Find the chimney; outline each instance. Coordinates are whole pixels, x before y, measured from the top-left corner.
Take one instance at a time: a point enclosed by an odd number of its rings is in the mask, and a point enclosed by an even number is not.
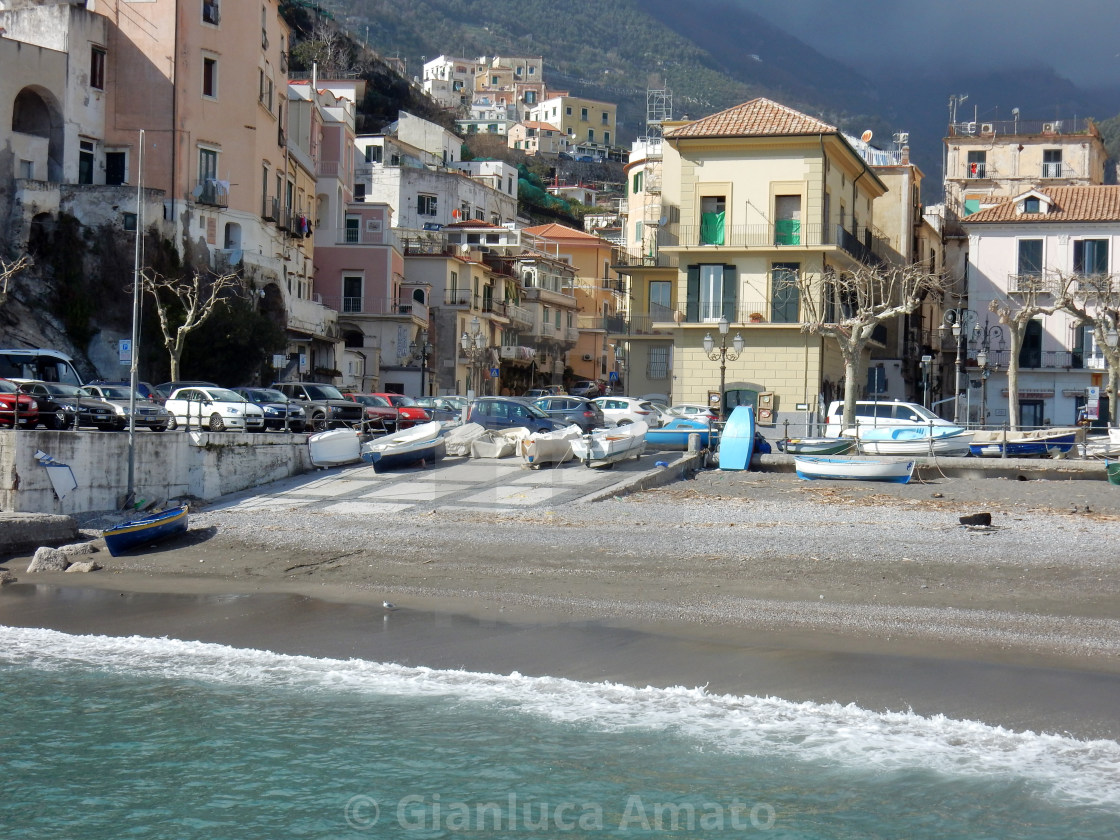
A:
[[[901,149],[900,161],[900,165],[909,165],[910,161],[910,150],[908,145],[904,145]]]

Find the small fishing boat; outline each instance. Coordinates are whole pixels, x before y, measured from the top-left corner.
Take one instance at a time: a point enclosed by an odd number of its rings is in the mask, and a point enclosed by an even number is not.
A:
[[[574,457],[572,442],[583,434],[578,426],[574,425],[554,432],[533,434],[519,442],[519,451],[526,464],[531,468],[538,468],[543,465],[553,463],[560,464]]]
[[[1110,446],[1120,446],[1120,427],[1113,428],[1111,426],[1108,431],[1109,442]]]
[[[431,421],[375,439],[361,445],[360,456],[362,460],[372,464],[375,472],[382,472],[414,465],[421,462],[433,463],[442,459],[446,451],[442,433],[442,424],[438,421]]]
[[[102,532],[110,556],[117,557],[122,553],[143,545],[147,545],[186,532],[188,528],[188,506],[184,505],[150,514],[141,518],[120,524]]]
[[[998,430],[977,431],[969,448],[974,456],[999,457],[1006,453],[1006,457],[1041,457],[1067,453],[1076,445],[1085,441],[1085,429],[1065,427],[1061,428],[1026,431]]]
[[[909,483],[915,465],[914,461],[894,461],[859,458],[845,458],[798,455],[794,458],[797,477],[804,479],[822,479],[876,481],[899,483]]]
[[[613,428],[597,429],[589,434],[574,438],[571,442],[572,450],[575,457],[589,467],[608,467],[621,460],[631,457],[638,457],[644,452],[648,427],[645,422],[641,421]]]
[[[526,427],[514,427],[500,430],[488,430],[473,440],[471,444],[471,458],[502,458],[514,455],[519,442],[528,437],[530,433]]]
[[[974,433],[958,426],[894,427],[870,427],[860,426],[858,430],[858,441],[860,453],[877,455],[923,455],[968,456]]]
[[[699,444],[701,448],[711,448],[718,440],[718,433],[712,427],[708,420],[696,420],[684,418],[677,418],[670,421],[660,428],[649,428],[646,433],[646,442],[651,448],[666,450],[684,450],[688,448],[689,437],[693,434],[699,434]]]
[[[361,458],[360,451],[361,439],[358,431],[350,428],[344,428],[320,432],[309,436],[307,441],[311,462],[314,466],[325,468],[360,462]]]
[[[443,436],[445,443],[446,454],[450,456],[470,456],[472,442],[487,432],[486,428],[477,423],[467,423],[447,429]]]
[[[755,445],[756,430],[753,406],[737,406],[732,412],[720,436],[718,457],[720,470],[745,470],[749,468]]]
[[[856,448],[856,441],[852,438],[839,437],[835,438],[799,438],[776,441],[779,450],[787,454],[822,455],[839,455],[851,453]]]

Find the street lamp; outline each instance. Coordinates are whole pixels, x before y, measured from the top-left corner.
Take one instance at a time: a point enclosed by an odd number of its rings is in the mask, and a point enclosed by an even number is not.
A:
[[[992,370],[988,363],[992,339],[998,340],[1000,344],[999,349],[1002,350],[1003,344],[1003,328],[998,325],[990,325],[986,316],[983,326],[978,322],[974,325],[973,332],[974,340],[979,342],[979,349],[976,356],[977,364],[981,370],[982,388],[981,423],[982,427],[987,424],[986,401],[987,382]]]
[[[472,386],[480,391],[481,375],[481,364],[485,342],[477,315],[470,322],[470,333],[464,331],[461,336],[460,343],[462,349],[467,354],[468,362],[469,378],[467,390],[469,396]]]
[[[425,375],[429,358],[433,352],[433,346],[428,340],[428,334],[426,330],[419,330],[416,341],[410,342],[409,348],[410,354],[413,358],[419,356],[421,361],[420,376],[420,392],[421,396],[428,396],[425,386]]]
[[[968,337],[968,322],[975,322],[976,313],[966,308],[961,308],[946,310],[944,324],[951,329],[956,345],[955,384],[954,414],[953,423],[959,425],[960,419],[960,410],[961,394],[966,391],[962,386],[962,381],[964,374],[964,352]]]
[[[727,338],[729,331],[729,322],[724,315],[717,324],[720,335],[720,346],[716,350],[714,341],[710,332],[706,334],[703,340],[704,351],[710,360],[720,362],[720,422],[726,422],[725,380],[726,361],[735,362],[740,356],[745,346],[741,334],[737,332],[732,342],[733,346],[733,352],[728,350],[727,343]]]

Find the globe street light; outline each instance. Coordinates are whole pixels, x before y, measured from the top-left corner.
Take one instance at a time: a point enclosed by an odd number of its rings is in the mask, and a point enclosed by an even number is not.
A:
[[[410,342],[409,347],[410,354],[414,359],[419,355],[421,361],[420,376],[420,392],[421,396],[428,396],[425,386],[425,374],[427,367],[429,358],[433,352],[433,347],[428,340],[428,334],[426,330],[419,330],[416,341]]]
[[[706,334],[703,340],[704,351],[711,360],[720,362],[720,422],[726,422],[725,378],[726,366],[727,361],[735,362],[740,356],[745,346],[741,334],[737,332],[732,342],[733,351],[729,351],[727,344],[727,338],[729,331],[729,324],[727,319],[724,315],[717,324],[720,335],[720,344],[717,350],[711,332]]]
[[[981,425],[985,426],[987,422],[986,405],[986,395],[987,383],[991,373],[991,369],[988,364],[991,347],[991,343],[993,339],[1000,341],[999,350],[1003,348],[1003,328],[998,325],[990,325],[986,316],[983,326],[978,322],[974,325],[973,334],[974,340],[979,342],[979,349],[976,356],[976,362],[981,371],[982,386]]]
[[[460,343],[463,350],[467,355],[468,363],[469,378],[467,390],[469,396],[472,386],[480,391],[481,373],[481,362],[485,345],[485,340],[481,330],[480,322],[477,316],[470,321],[470,335],[465,330],[461,336]]]

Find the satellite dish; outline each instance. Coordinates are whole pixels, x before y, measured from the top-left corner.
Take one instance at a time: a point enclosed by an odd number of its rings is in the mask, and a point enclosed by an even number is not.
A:
[[[865,130],[861,136],[861,140],[866,143],[870,142],[873,136],[873,132],[870,130]]]
[[[470,253],[471,249],[470,245],[465,243],[460,246],[461,253],[465,255]]]

